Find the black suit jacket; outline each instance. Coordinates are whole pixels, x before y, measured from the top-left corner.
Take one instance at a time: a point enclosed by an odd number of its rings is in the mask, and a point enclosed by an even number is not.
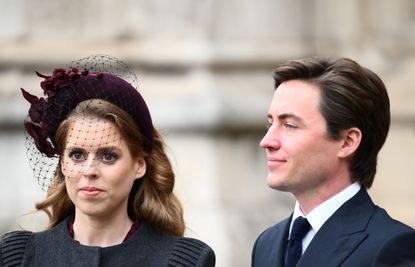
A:
[[[297,265],[299,267],[317,267],[348,266],[352,267],[389,266],[385,260],[391,260],[395,258],[406,257],[398,266],[415,266],[414,230],[410,227],[392,219],[383,208],[375,206],[365,189],[361,189],[357,194],[341,206],[323,225],[313,238]],[[257,239],[252,254],[252,267],[284,267],[284,259],[291,217],[265,230]],[[401,251],[397,254],[390,251]]]

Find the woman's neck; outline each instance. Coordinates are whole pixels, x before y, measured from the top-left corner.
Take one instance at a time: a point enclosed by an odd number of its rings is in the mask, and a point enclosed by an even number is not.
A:
[[[74,240],[77,240],[81,245],[106,247],[121,244],[131,228],[133,223],[127,214],[111,215],[113,216],[103,217],[90,216],[76,211],[73,227],[74,233]]]

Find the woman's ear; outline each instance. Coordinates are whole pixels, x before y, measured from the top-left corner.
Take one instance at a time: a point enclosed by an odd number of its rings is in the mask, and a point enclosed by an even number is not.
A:
[[[136,176],[135,174],[136,179],[140,179],[141,178],[145,175],[146,171],[146,162],[143,157],[139,157],[136,162],[137,164]]]
[[[347,158],[354,154],[358,148],[361,142],[362,134],[359,128],[353,127],[343,131],[341,139],[342,141],[340,149],[338,153],[339,158]]]

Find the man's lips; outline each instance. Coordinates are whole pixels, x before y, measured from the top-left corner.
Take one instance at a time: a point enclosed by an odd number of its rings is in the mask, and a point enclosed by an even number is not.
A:
[[[275,161],[282,162],[286,162],[286,159],[278,157],[276,157],[268,156],[267,159],[267,161]]]
[[[278,166],[283,164],[287,162],[285,159],[277,158],[269,157],[268,156],[267,161],[268,166]]]

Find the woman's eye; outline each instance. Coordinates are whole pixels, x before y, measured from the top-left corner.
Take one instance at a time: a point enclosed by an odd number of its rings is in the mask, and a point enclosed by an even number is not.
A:
[[[103,161],[108,162],[112,162],[116,160],[117,159],[116,155],[115,155],[111,152],[105,152],[102,156]]]
[[[72,151],[69,155],[70,158],[75,161],[80,161],[84,160],[84,156],[82,152],[78,151]]]

